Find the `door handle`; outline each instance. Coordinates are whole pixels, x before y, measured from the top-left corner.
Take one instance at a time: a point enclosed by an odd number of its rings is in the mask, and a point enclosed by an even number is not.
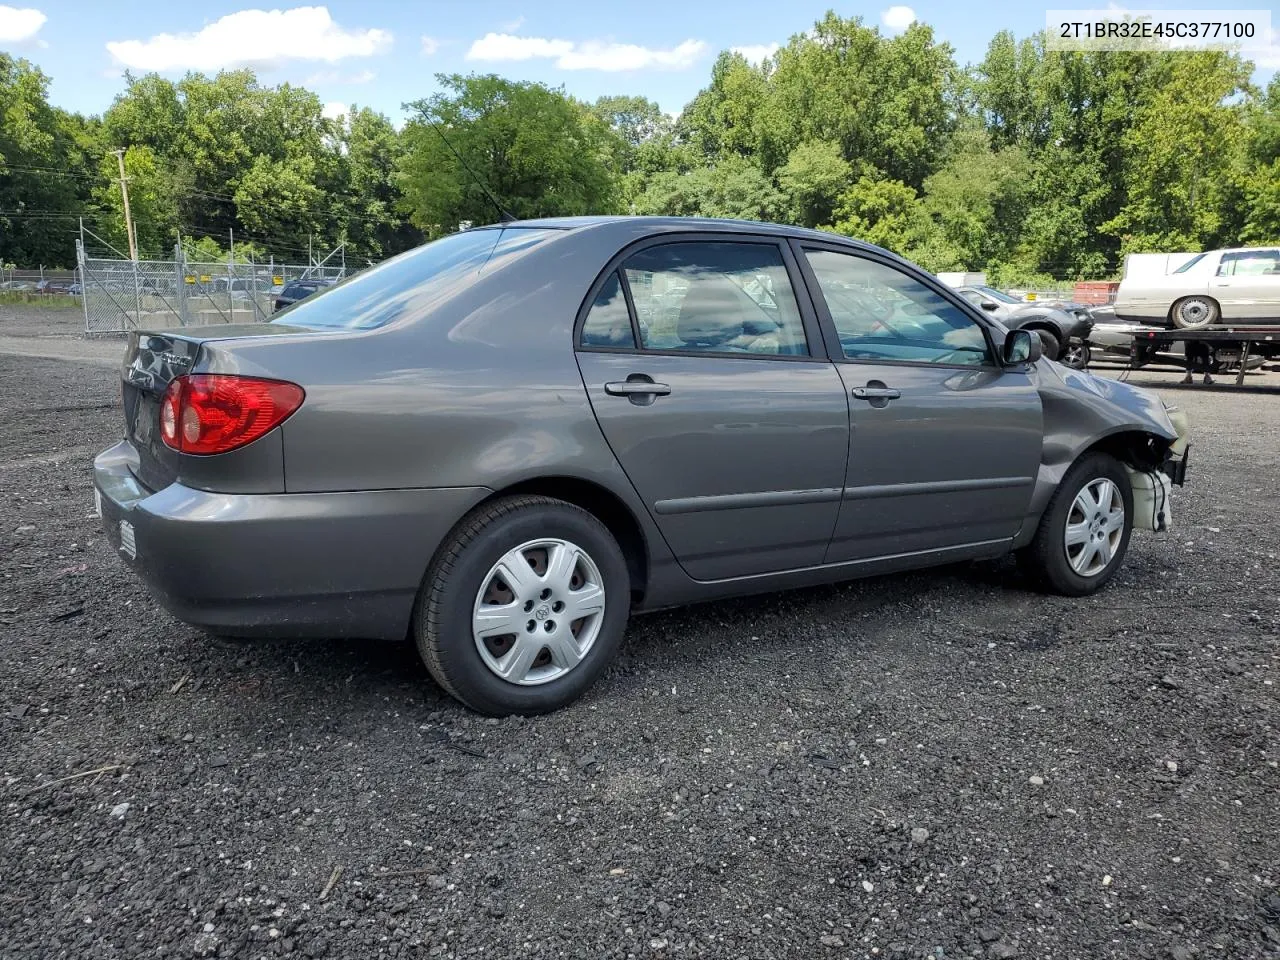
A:
[[[852,396],[857,399],[870,400],[891,400],[901,398],[901,393],[899,389],[880,386],[868,386],[866,387],[857,387],[852,390]]]
[[[671,392],[670,386],[664,383],[657,383],[650,380],[629,380],[604,383],[604,388],[606,394],[613,396],[641,397],[646,396],[668,396]]]

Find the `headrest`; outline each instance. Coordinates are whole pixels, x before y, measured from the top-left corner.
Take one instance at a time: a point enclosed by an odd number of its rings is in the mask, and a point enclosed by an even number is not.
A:
[[[677,327],[677,337],[687,345],[707,347],[720,345],[743,335],[743,296],[735,285],[725,277],[716,275],[703,275],[692,281],[681,304]]]

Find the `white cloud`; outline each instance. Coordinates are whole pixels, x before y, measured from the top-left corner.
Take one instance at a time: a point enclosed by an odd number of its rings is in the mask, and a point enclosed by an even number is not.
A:
[[[521,15],[512,20],[508,21],[499,25],[499,32],[510,34],[518,30],[526,21],[525,17]]]
[[[537,58],[560,57],[571,52],[575,45],[569,41],[517,36],[491,32],[472,44],[466,55],[467,60],[506,61],[520,61]]]
[[[196,33],[159,34],[146,41],[134,40],[107,42],[107,49],[119,64],[138,70],[164,72],[194,70],[206,71],[245,66],[272,67],[288,60],[309,60],[333,63],[349,57],[370,56],[387,50],[393,38],[388,31],[376,28],[348,30],[334,22],[326,7],[314,6],[280,10],[249,9],[230,14],[206,25]]]
[[[425,56],[430,56],[436,53],[440,46],[440,42],[431,36],[423,35],[421,38],[421,53]]]
[[[759,64],[773,56],[779,48],[777,41],[769,44],[764,44],[737,46],[731,48],[733,52],[741,55],[751,63]]]
[[[906,30],[917,18],[915,12],[911,7],[902,5],[893,5],[881,12],[881,21],[890,31],[899,32]]]
[[[595,70],[612,72],[651,69],[684,69],[694,64],[706,49],[705,42],[689,39],[670,49],[658,49],[629,44],[601,41],[576,42],[567,40],[520,36],[504,33],[489,33],[473,43],[466,55],[467,60],[508,62],[535,59],[554,59],[557,67],[564,70]]]
[[[16,8],[0,4],[0,43],[16,43],[30,40],[35,36],[47,20],[47,16],[39,10],[32,8]]]
[[[337,119],[347,113],[349,109],[348,105],[339,101],[332,101],[324,104],[322,111],[323,116],[330,119]]]

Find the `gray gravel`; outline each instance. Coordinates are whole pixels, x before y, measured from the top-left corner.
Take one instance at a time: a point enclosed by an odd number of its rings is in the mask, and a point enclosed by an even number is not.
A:
[[[1280,713],[1280,518],[1272,507],[1280,470],[1276,394],[1168,390],[1190,413],[1196,433],[1191,485],[1175,499],[1179,529],[1166,540],[1138,534],[1115,586],[1087,601],[1044,597],[1025,591],[1008,564],[975,565],[656,614],[634,620],[620,661],[583,702],[550,718],[492,721],[469,714],[435,689],[408,644],[214,641],[168,618],[110,552],[92,515],[89,459],[119,433],[117,374],[103,365],[0,354],[0,953],[4,958],[211,957],[581,957],[1280,958]],[[17,325],[0,313],[0,337]]]

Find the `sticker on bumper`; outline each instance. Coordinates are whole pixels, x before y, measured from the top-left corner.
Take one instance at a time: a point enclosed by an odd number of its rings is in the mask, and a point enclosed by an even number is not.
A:
[[[120,523],[120,534],[121,540],[120,549],[124,553],[131,559],[136,559],[137,552],[134,528],[128,521],[122,520]]]

